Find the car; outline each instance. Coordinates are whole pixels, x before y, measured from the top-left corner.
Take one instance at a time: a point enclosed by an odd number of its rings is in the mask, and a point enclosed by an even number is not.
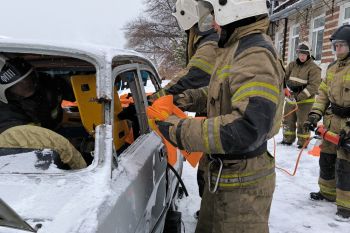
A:
[[[0,41],[0,55],[6,58],[20,58],[31,64],[39,76],[48,79],[51,84],[56,80],[62,80],[70,85],[63,90],[75,98],[62,102],[63,117],[59,128],[56,132],[65,137],[80,151],[88,165],[85,169],[68,170],[60,165],[60,154],[51,148],[0,148],[0,232],[22,232],[59,233],[74,232],[79,233],[96,232],[100,233],[107,232],[131,233],[148,232],[160,233],[164,231],[169,219],[177,219],[174,224],[178,226],[182,223],[176,205],[183,160],[179,150],[176,164],[169,166],[167,159],[167,151],[162,140],[149,125],[146,109],[149,105],[146,92],[160,90],[161,82],[156,69],[152,62],[137,52],[105,46],[68,43],[55,43],[14,39],[3,37]]]

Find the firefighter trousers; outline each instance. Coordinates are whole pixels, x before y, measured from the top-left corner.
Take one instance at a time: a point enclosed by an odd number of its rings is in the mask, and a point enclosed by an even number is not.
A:
[[[338,210],[349,211],[350,214],[350,160],[347,158],[350,158],[350,155],[344,157],[345,152],[343,150],[339,149],[336,154],[325,153],[321,151],[319,162],[320,170],[320,174],[318,182],[321,194],[331,200],[336,201],[337,207]]]
[[[254,233],[269,233],[268,221],[273,194],[275,187],[275,176],[274,159],[266,152],[263,154],[254,158],[242,160],[224,160],[222,172],[219,177],[219,165],[211,166],[208,158],[206,173],[206,185],[202,199],[198,222],[196,228],[196,233]],[[218,187],[215,193],[210,192],[208,186],[208,182],[211,182],[211,188],[218,182]]]
[[[284,111],[284,115],[288,115],[283,119],[283,141],[288,143],[292,143],[295,141],[296,137],[298,138],[297,143],[297,144],[301,146],[304,145],[305,141],[309,138],[310,134],[309,132],[304,130],[303,125],[306,120],[307,120],[308,116],[309,113],[312,107],[313,103],[295,103],[285,102]],[[296,111],[292,112],[296,107],[298,108]],[[297,130],[297,135],[296,133]]]

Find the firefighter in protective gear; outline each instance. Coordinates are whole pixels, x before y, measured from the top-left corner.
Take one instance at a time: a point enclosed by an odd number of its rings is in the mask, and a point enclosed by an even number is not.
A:
[[[61,120],[62,116],[62,110],[60,106],[62,98],[62,94],[61,94],[66,86],[60,82],[47,77],[38,77],[30,64],[19,58],[7,59],[9,60],[3,59],[0,62],[0,110],[2,114],[0,116],[0,133],[13,126],[33,123],[49,129],[55,129]]]
[[[314,62],[310,54],[310,47],[305,43],[301,43],[297,50],[298,58],[289,64],[286,70],[285,82],[287,87],[290,91],[291,95],[285,97],[289,99],[285,103],[284,114],[288,114],[283,121],[283,140],[280,144],[290,145],[294,142],[297,135],[297,144],[298,148],[301,148],[310,136],[309,130],[305,131],[303,127],[303,124],[306,120],[314,102],[317,91],[321,82],[321,70]],[[297,106],[297,111],[293,111]]]
[[[205,31],[200,31],[198,27],[197,2],[196,0],[177,0],[175,10],[173,14],[176,18],[179,25],[187,34],[187,60],[188,60],[186,69],[175,76],[171,80],[164,88],[157,92],[152,97],[153,99],[168,94],[175,95],[179,94],[188,89],[194,89],[206,86],[208,86],[215,61],[216,55],[215,51],[217,47],[217,43],[219,38],[218,35],[212,27]]]
[[[333,45],[337,58],[337,60],[329,65],[327,71],[325,80],[321,84],[319,88],[319,93],[309,115],[309,119],[305,122],[304,127],[312,129],[316,124],[323,116],[323,125],[330,131],[342,135],[338,146],[324,140],[322,143],[319,162],[320,168],[320,173],[318,182],[320,190],[319,192],[312,192],[310,195],[311,199],[320,200],[336,201],[337,207],[337,216],[343,217],[350,220],[350,153],[343,148],[344,140],[350,136],[349,132],[350,130],[347,122],[350,116],[350,55],[349,51],[350,41],[350,25],[344,25],[334,32],[330,39]]]
[[[200,21],[206,22],[206,17],[214,12],[215,21],[221,26],[218,55],[212,76],[208,87],[195,90],[186,90],[182,98],[176,101],[181,102],[184,110],[202,108],[200,105],[207,105],[208,119],[174,119],[168,124],[160,124],[159,129],[168,140],[181,149],[189,151],[202,151],[208,154],[206,165],[206,187],[202,199],[196,233],[244,233],[269,232],[268,225],[269,213],[275,186],[275,176],[274,159],[267,151],[267,140],[277,133],[280,126],[283,106],[283,88],[284,68],[276,53],[271,40],[266,34],[269,23],[267,16],[266,2],[261,0],[239,2],[235,0],[221,1],[209,0],[199,2],[198,6],[200,18],[199,27],[205,29],[206,25],[202,25]],[[187,100],[192,106],[186,105]],[[246,9],[244,12],[238,9]]]
[[[66,139],[52,131],[37,127],[31,125],[41,126],[48,129],[55,129],[60,121],[62,112],[60,106],[62,98],[61,92],[55,84],[42,86],[43,84],[39,80],[33,68],[30,64],[19,58],[7,59],[1,56],[0,61],[0,130],[1,140],[0,147],[13,147],[37,149],[47,148],[58,149],[56,152],[63,152],[60,155],[62,162],[66,162],[70,167],[76,169],[86,167],[86,163],[80,153]],[[45,141],[51,141],[46,145],[42,144]]]
[[[199,30],[198,25],[197,0],[177,0],[175,10],[173,14],[176,18],[179,25],[187,34],[187,58],[189,61],[185,70],[176,76],[161,90],[154,94],[155,98],[168,94],[174,95],[175,100],[183,92],[188,89],[195,89],[208,86],[215,62],[217,45],[219,37],[218,35],[211,25],[212,21],[207,22],[210,24],[207,30],[201,31]],[[199,164],[197,172],[197,181],[199,189],[199,196],[202,197],[205,183],[204,174],[204,159],[202,159]],[[195,112],[197,116],[206,116],[206,107]]]

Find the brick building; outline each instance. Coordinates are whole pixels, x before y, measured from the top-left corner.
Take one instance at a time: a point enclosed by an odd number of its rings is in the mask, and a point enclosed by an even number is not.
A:
[[[329,63],[333,61],[335,56],[332,51],[331,44],[329,39],[332,33],[340,26],[346,24],[350,24],[350,0],[280,0],[278,1],[272,1],[270,19],[272,23],[270,27],[270,33],[275,43],[278,52],[283,60],[287,63],[296,59],[297,56],[295,52],[296,48],[300,42],[305,41],[309,43],[312,48],[312,53],[315,58],[317,64],[319,64],[323,71],[323,74]]]

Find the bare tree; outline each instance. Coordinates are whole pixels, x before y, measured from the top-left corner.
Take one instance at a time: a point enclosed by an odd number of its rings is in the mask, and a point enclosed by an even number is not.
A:
[[[127,39],[127,47],[144,54],[155,62],[158,66],[162,74],[163,73],[169,73],[182,68],[185,65],[186,37],[185,33],[179,27],[175,18],[172,14],[175,3],[175,0],[149,0],[144,2],[146,7],[145,15],[139,17],[127,23],[124,28],[125,32],[125,36]]]

